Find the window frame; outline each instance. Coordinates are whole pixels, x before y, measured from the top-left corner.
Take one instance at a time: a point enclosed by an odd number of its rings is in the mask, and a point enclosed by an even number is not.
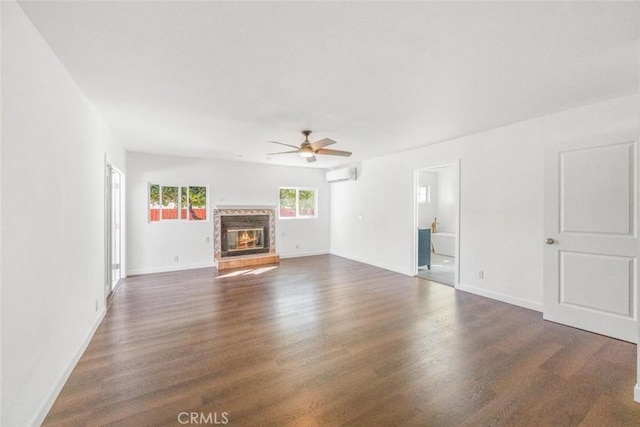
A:
[[[191,222],[195,223],[202,222],[209,222],[211,219],[211,213],[209,212],[210,202],[210,190],[208,185],[160,184],[156,182],[148,182],[147,189],[147,208],[148,212],[147,219],[147,223],[160,223]],[[190,188],[199,187],[205,188],[206,194],[206,200],[204,209],[206,213],[206,218],[202,219],[191,219],[188,210],[187,212],[186,218],[182,218],[183,200],[183,189],[187,188],[187,202],[189,199]],[[163,204],[162,197],[162,189],[171,187],[178,189],[177,196],[177,207],[178,213],[177,218],[163,218],[162,215]],[[159,211],[157,220],[152,220],[152,211],[153,207],[152,198],[152,187],[158,186],[158,199],[157,204]],[[188,208],[188,201],[186,207]]]
[[[278,188],[278,219],[284,220],[299,219],[318,219],[318,187],[303,187],[287,186],[283,186]],[[295,210],[296,216],[281,216],[281,199],[280,194],[281,190],[295,190]],[[313,191],[314,197],[313,215],[300,215],[300,198],[299,200],[300,191]]]

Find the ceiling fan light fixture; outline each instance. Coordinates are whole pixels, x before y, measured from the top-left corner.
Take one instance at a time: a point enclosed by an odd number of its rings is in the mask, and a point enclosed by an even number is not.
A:
[[[347,157],[351,156],[351,152],[324,148],[337,142],[329,138],[324,138],[313,143],[309,142],[308,137],[312,132],[309,130],[303,130],[302,133],[305,137],[305,140],[299,147],[294,145],[284,143],[276,141],[267,141],[267,142],[293,148],[294,150],[290,151],[271,153],[267,153],[267,155],[291,154],[298,153],[301,157],[305,158],[307,162],[311,163],[317,161],[315,154],[330,155]]]

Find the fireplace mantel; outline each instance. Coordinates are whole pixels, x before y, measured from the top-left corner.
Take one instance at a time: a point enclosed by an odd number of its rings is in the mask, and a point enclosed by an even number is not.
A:
[[[213,211],[214,239],[214,258],[216,266],[219,270],[230,268],[270,264],[277,264],[279,261],[279,257],[276,253],[276,247],[275,216],[276,206],[240,205],[215,205]],[[239,255],[235,256],[223,251],[222,234],[222,222],[221,218],[227,216],[244,217],[258,216],[268,216],[268,242],[269,244],[268,253],[264,253],[247,255]]]
[[[278,207],[274,205],[214,205],[212,209],[225,210],[255,210],[272,209],[274,210]]]

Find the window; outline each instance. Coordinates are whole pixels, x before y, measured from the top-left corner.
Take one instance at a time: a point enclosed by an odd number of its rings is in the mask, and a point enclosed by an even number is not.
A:
[[[149,188],[149,219],[152,223],[160,220],[160,207],[159,203],[160,197],[160,186],[156,184],[151,184]]]
[[[279,190],[279,218],[317,218],[317,202],[316,189],[291,187],[281,187]]]
[[[173,187],[161,186],[161,216],[160,214],[162,220],[174,219],[178,219],[178,213],[179,209],[178,200],[178,187]]]
[[[279,214],[280,218],[297,217],[297,212],[296,208],[297,204],[297,190],[293,188],[280,188],[280,194],[279,198],[280,202],[279,207]]]
[[[430,185],[428,186],[423,186],[419,187],[418,196],[418,202],[421,203],[426,203],[430,204],[431,202],[431,191]]]
[[[149,189],[149,222],[156,222],[170,220],[181,220],[190,221],[207,220],[207,187],[203,186],[164,186],[157,184],[150,184]]]
[[[207,220],[207,188],[203,186],[190,186],[187,192],[187,187],[183,187],[183,197],[185,197],[186,204],[182,204],[184,212],[183,219],[194,220]],[[186,191],[186,198],[184,195]]]

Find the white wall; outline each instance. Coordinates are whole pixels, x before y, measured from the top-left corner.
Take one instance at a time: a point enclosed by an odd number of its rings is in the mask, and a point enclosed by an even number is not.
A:
[[[456,187],[457,183],[455,166],[449,166],[445,167],[439,167],[432,170],[422,170],[418,171],[418,186],[431,187],[431,203],[418,203],[418,228],[430,228],[433,221],[437,218],[438,227],[437,231],[442,232],[455,233],[456,229]]]
[[[430,228],[434,218],[438,215],[437,211],[438,177],[436,172],[426,171],[419,171],[418,176],[418,186],[431,188],[431,199],[430,203],[418,203],[418,228]]]
[[[331,252],[336,254],[411,275],[414,252],[413,208],[414,170],[461,161],[460,288],[541,311],[542,295],[543,147],[545,143],[628,130],[638,131],[638,96],[634,95],[582,107],[430,146],[361,162],[358,180],[333,187],[331,194]],[[484,270],[484,279],[479,279],[477,273]]]
[[[2,373],[2,329],[0,324],[0,423],[3,418],[2,415]],[[0,317],[2,320],[2,267],[2,239],[0,238]],[[2,225],[2,183],[1,172],[0,175],[0,237],[3,236],[1,231]],[[2,32],[0,29],[0,82],[2,82],[2,57],[1,53],[2,39]],[[0,130],[0,166],[2,163],[2,133]],[[0,27],[2,22],[2,5],[0,5]],[[0,119],[2,116],[2,102],[0,102]],[[0,101],[2,98],[2,88],[0,83]]]
[[[456,233],[456,188],[457,182],[455,165],[437,170],[437,175],[437,219],[438,225],[437,232]]]
[[[104,245],[104,164],[105,152],[124,169],[125,152],[17,4],[2,1],[2,78],[1,239],[4,249],[1,261],[2,298],[1,302],[2,376],[2,426],[39,425],[104,314]]]
[[[329,253],[329,185],[325,179],[326,170],[253,164],[244,162],[219,161],[138,153],[129,153],[127,164],[128,274],[139,274],[209,266],[213,266],[213,222],[148,222],[148,184],[152,182],[162,185],[209,185],[210,205],[265,205],[278,206],[278,187],[285,186],[314,187],[318,189],[318,219],[276,220],[276,250],[282,257]],[[207,236],[212,240],[208,243],[204,240]],[[174,263],[175,255],[180,259]]]

